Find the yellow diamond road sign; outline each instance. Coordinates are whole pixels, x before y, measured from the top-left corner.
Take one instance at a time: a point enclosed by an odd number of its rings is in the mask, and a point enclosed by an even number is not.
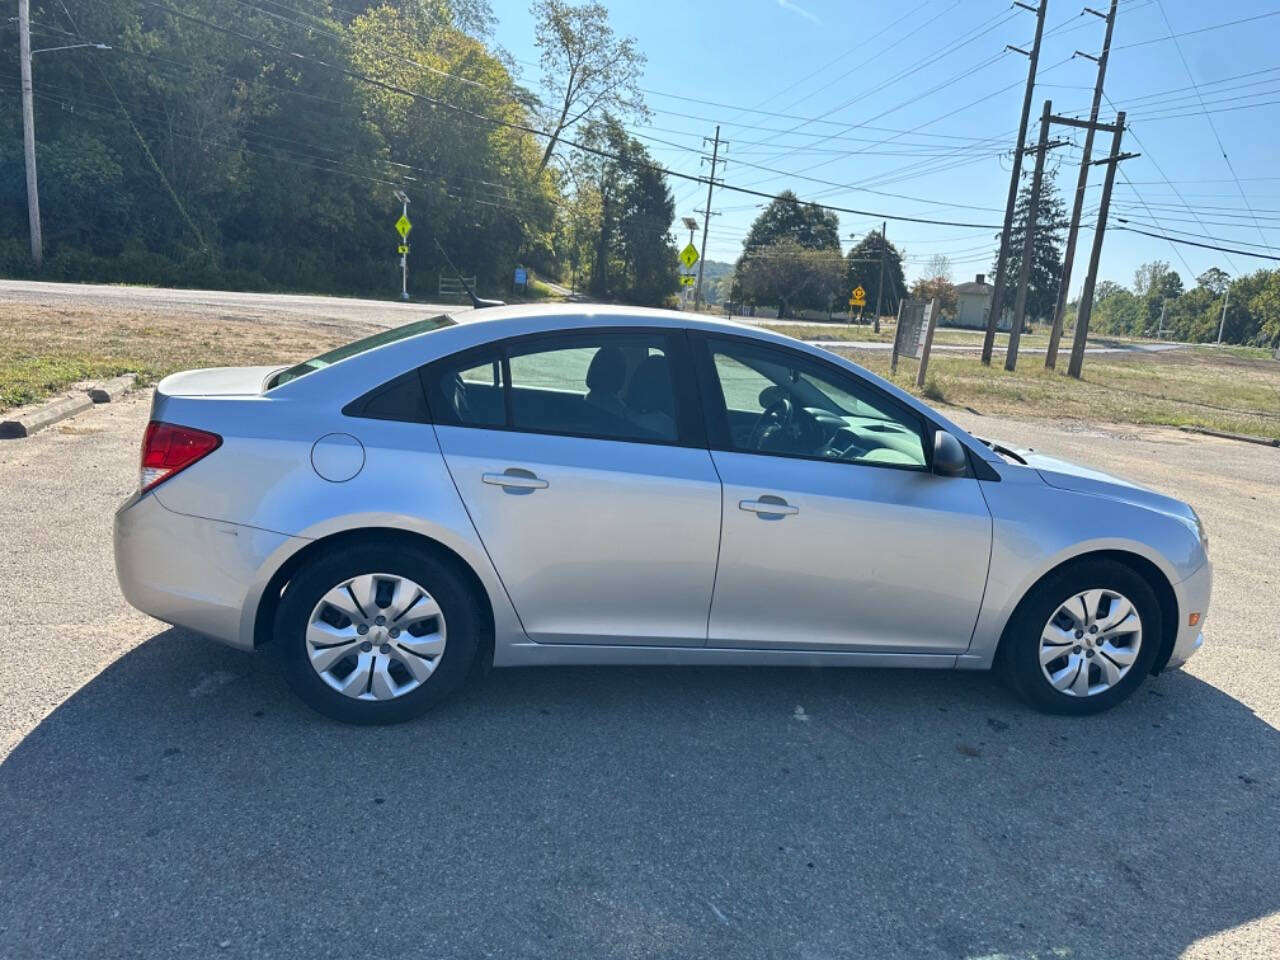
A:
[[[406,215],[402,214],[399,219],[395,222],[395,227],[397,231],[402,238],[407,236],[411,229],[411,223]]]
[[[859,284],[852,292],[852,299],[857,300],[865,300],[866,293],[863,287]]]
[[[691,268],[696,264],[699,259],[699,253],[691,242],[679,253],[679,258],[686,268]]]

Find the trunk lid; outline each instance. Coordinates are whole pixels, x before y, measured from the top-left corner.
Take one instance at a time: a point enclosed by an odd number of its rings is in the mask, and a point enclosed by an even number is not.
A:
[[[157,395],[167,397],[213,397],[258,396],[263,393],[265,383],[270,376],[282,368],[278,365],[266,366],[224,367],[193,370],[176,373],[162,379],[156,389]]]

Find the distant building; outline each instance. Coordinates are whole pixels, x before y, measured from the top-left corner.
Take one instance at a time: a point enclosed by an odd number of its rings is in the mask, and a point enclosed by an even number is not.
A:
[[[954,321],[954,326],[975,329],[985,329],[988,314],[994,293],[994,286],[986,282],[984,274],[978,274],[974,282],[963,283],[956,286],[957,302]],[[1006,316],[999,325],[999,329],[1008,330],[1010,321]]]

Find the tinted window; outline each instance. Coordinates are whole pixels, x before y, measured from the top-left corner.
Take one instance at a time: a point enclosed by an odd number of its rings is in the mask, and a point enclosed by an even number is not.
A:
[[[481,353],[470,353],[460,360],[455,358],[429,368],[429,384],[432,412],[438,422],[464,426],[501,427],[506,425],[504,363],[500,351],[494,348]]]
[[[501,427],[532,432],[655,442],[676,442],[678,436],[676,408],[668,338],[662,333],[600,333],[539,338],[513,344],[506,352],[497,348],[433,366],[429,374],[432,408],[438,420],[459,425]]]
[[[806,457],[923,469],[927,461],[920,418],[858,378],[785,349],[715,340],[710,342],[711,356],[724,405],[721,409],[727,427],[729,447],[740,451]]]
[[[372,335],[326,352],[280,372],[270,381],[269,389],[364,352],[408,338],[457,323],[445,314],[435,317],[417,321]]]
[[[425,396],[418,370],[413,370],[376,388],[349,404],[342,410],[346,415],[366,418],[425,423],[431,422]]]

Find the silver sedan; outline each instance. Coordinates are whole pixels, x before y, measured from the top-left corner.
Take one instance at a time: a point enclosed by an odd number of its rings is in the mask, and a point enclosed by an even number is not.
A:
[[[767,331],[661,311],[573,306],[489,308],[417,321],[289,367],[224,368],[177,373],[159,383],[143,445],[140,486],[115,515],[115,564],[125,598],[150,615],[246,650],[274,651],[292,688],[315,709],[341,720],[376,724],[413,718],[452,692],[477,668],[553,664],[744,664],[1001,669],[1016,692],[1042,711],[1089,714],[1119,704],[1150,674],[1178,666],[1200,647],[1211,582],[1206,536],[1187,504],[1085,468],[973,437],[910,395],[843,358]]]

